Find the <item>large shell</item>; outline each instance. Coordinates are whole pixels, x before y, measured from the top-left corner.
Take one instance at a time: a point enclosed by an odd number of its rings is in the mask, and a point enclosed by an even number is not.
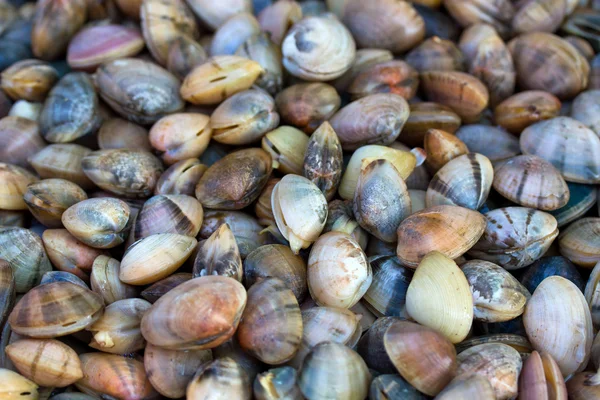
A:
[[[372,283],[363,298],[364,302],[374,313],[380,316],[405,316],[405,311],[406,293],[411,280],[413,276],[413,270],[402,266],[395,255],[391,256],[377,255],[369,258],[369,262],[372,268],[373,274]]]
[[[558,170],[549,162],[537,156],[531,155],[521,155],[508,160],[496,169],[494,179],[494,189],[508,199],[523,206],[535,208],[542,210],[555,210],[566,205],[570,197],[569,188]]]
[[[523,316],[523,320],[528,337],[536,350],[549,353],[557,363],[564,376],[584,370],[590,357],[593,338],[593,327],[589,307],[581,291],[571,282],[563,277],[552,276],[545,279],[537,288],[528,302]]]
[[[84,190],[75,183],[62,179],[49,179],[34,183],[29,184],[23,198],[28,208],[37,220],[49,228],[58,228],[62,227],[61,217],[65,210],[76,203],[87,199],[87,195]]]
[[[486,322],[500,322],[512,320],[520,315],[524,312],[526,302],[531,295],[524,286],[506,270],[493,263],[481,260],[473,260],[461,265],[461,269],[469,282],[470,288],[473,296],[474,306],[474,318]]]
[[[91,79],[86,73],[68,73],[51,90],[42,110],[39,120],[41,133],[47,141],[55,143],[63,143],[73,141],[80,137],[95,133],[101,125],[101,118],[99,112],[99,101]]]
[[[565,384],[564,378],[557,364],[549,353],[544,353],[540,354],[535,350],[524,362],[523,367],[519,381],[519,399],[526,400],[548,399],[567,400],[567,390]]]
[[[35,287],[24,295],[15,306],[8,320],[13,331],[22,335],[39,338],[49,338],[67,335],[82,330],[97,320],[102,313],[103,305],[102,297],[88,289],[69,282],[54,282]]]
[[[220,226],[212,235],[198,246],[194,264],[193,277],[217,275],[230,277],[242,282],[243,273],[242,262],[237,244],[235,238],[226,222]]]
[[[102,296],[105,304],[108,305],[116,301],[130,298],[137,297],[139,290],[135,287],[124,283],[119,279],[120,265],[119,261],[104,255],[100,255],[93,261],[92,270],[90,278],[90,285],[92,290]]]
[[[600,218],[589,217],[577,220],[566,228],[560,235],[558,241],[559,247],[561,254],[577,265],[588,268],[592,268],[600,259]]]
[[[174,288],[157,300],[148,312],[143,317],[141,326],[142,334],[149,343],[169,349],[181,350],[190,349],[203,349],[215,347],[232,337],[237,327],[246,303],[246,289],[234,279],[220,276],[206,276],[190,280]]]
[[[88,189],[94,187],[93,183],[85,174],[82,167],[82,159],[92,151],[88,148],[75,144],[52,144],[44,148],[30,158],[29,161],[31,165],[42,179],[51,178],[59,178],[68,180],[80,186],[84,189]]]
[[[313,246],[309,255],[307,274],[308,285],[311,296],[318,305],[345,308],[349,308],[355,305],[363,296],[371,284],[372,280],[372,271],[366,256],[356,241],[347,234],[333,231],[322,235]]]
[[[426,199],[426,204],[428,207],[446,204],[460,206],[474,210],[478,210],[485,202],[489,194],[494,176],[494,172],[492,164],[488,158],[480,154],[474,153],[469,153],[450,160],[434,175],[427,190]]]
[[[39,181],[38,178],[33,174],[24,168],[10,164],[0,163],[0,209],[9,210],[27,210],[27,205],[23,197],[29,184]]]
[[[471,256],[495,263],[509,270],[519,269],[531,264],[543,255],[558,235],[557,223],[555,218],[550,214],[533,209],[521,207],[507,207],[493,210],[485,214],[487,225],[484,233],[480,240],[472,248],[469,252]]]
[[[452,259],[459,257],[473,247],[484,233],[485,229],[485,218],[480,213],[462,207],[443,205],[428,208],[413,214],[403,221],[398,228],[398,238],[397,255],[403,264],[413,268],[417,267],[425,255],[431,251],[437,251]]]
[[[421,324],[437,330],[446,336],[453,343],[458,343],[465,339],[470,330],[473,318],[473,300],[467,279],[456,263],[441,253],[435,251],[426,255],[419,265],[408,288],[406,296],[406,309],[409,315],[416,321]]]
[[[187,399],[192,400],[198,400],[214,398],[217,396],[224,399],[249,400],[252,398],[251,382],[247,373],[243,366],[235,360],[229,357],[222,357],[201,366],[187,387]]]
[[[125,118],[137,123],[144,124],[154,123],[163,116],[183,109],[184,103],[178,92],[180,84],[176,77],[166,70],[150,62],[139,59],[123,58],[103,64],[98,69],[96,73],[96,79],[101,97],[118,113]]]

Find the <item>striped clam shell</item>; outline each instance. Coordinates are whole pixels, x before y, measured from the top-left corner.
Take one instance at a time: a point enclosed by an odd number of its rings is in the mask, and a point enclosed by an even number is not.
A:
[[[600,218],[590,217],[580,219],[571,224],[562,232],[558,240],[560,253],[575,264],[587,268],[592,268],[600,259]]]
[[[520,139],[520,146],[523,153],[536,155],[548,161],[556,167],[567,181],[581,183],[595,184],[600,183],[600,139],[596,133],[577,120],[567,117],[557,117],[552,119],[539,122],[526,128],[522,133]]]
[[[569,188],[558,170],[549,162],[535,155],[522,155],[511,158],[496,168],[493,186],[496,191],[506,198],[522,206],[545,210],[555,210],[566,205],[570,197]]]
[[[363,299],[369,309],[379,316],[402,316],[406,313],[404,310],[407,290],[413,275],[414,271],[401,265],[396,256],[377,255],[369,258],[373,274],[373,280]]]
[[[481,259],[495,263],[508,270],[519,269],[531,264],[544,254],[558,235],[557,223],[555,218],[550,214],[530,208],[520,207],[507,207],[493,210],[485,214],[487,225],[484,233],[479,242],[474,245],[469,252],[472,257]]]
[[[218,275],[231,277],[241,282],[243,275],[242,261],[235,238],[227,223],[220,226],[211,236],[200,244],[196,249],[197,253],[194,262],[193,273],[193,277],[212,275]]]
[[[222,357],[201,366],[187,387],[187,399],[207,399],[212,398],[217,392],[219,397],[225,399],[248,400],[252,399],[252,392],[250,379],[243,365],[236,360],[230,357]]]
[[[570,195],[569,200],[566,205],[558,209],[550,211],[550,212],[557,220],[559,228],[566,225],[582,216],[596,204],[598,191],[595,186],[568,182],[567,183]]]
[[[490,191],[494,177],[494,173],[492,164],[488,158],[480,154],[474,153],[469,153],[451,160],[440,169],[432,179],[427,190],[426,199],[426,203],[427,207],[439,205],[454,205],[476,210],[480,208],[486,200]]]

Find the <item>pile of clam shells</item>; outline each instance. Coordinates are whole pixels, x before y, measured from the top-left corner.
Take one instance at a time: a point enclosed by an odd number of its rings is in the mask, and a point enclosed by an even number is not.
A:
[[[509,400],[600,400],[600,219],[597,202],[600,179],[600,0],[7,0],[0,0],[0,400],[136,400],[165,398],[199,400]]]

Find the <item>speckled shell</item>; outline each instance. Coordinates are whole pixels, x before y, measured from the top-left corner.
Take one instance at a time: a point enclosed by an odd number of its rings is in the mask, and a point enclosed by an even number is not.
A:
[[[465,125],[458,129],[455,136],[462,141],[468,148],[472,152],[479,153],[487,157],[494,164],[514,156],[520,154],[519,141],[516,137],[499,128],[491,126],[473,124],[475,125]]]
[[[592,268],[600,259],[600,218],[590,217],[577,220],[562,231],[558,239],[559,249],[561,254],[577,265],[588,268]]]
[[[242,364],[229,357],[222,357],[201,366],[187,387],[186,398],[192,400],[197,400],[213,398],[218,392],[218,396],[224,399],[249,400],[252,398],[252,392],[251,383],[247,372]]]
[[[469,153],[450,160],[434,175],[427,190],[426,199],[426,205],[429,207],[440,205],[454,205],[476,210],[480,208],[486,200],[489,194],[494,176],[494,172],[492,164],[488,158],[480,154],[474,153]]]
[[[235,238],[226,222],[220,226],[210,237],[201,243],[196,249],[196,256],[194,262],[193,273],[193,277],[217,275],[230,277],[241,282],[243,275],[242,261]]]
[[[413,268],[417,267],[425,255],[431,251],[438,251],[452,259],[459,257],[470,249],[477,242],[484,232],[485,228],[485,218],[480,213],[462,207],[443,205],[428,208],[413,214],[403,221],[398,228],[398,239],[397,254],[402,264]]]
[[[49,228],[58,228],[62,227],[61,217],[65,210],[76,203],[87,199],[87,195],[84,190],[74,183],[63,179],[48,179],[28,185],[27,190],[24,195],[24,200],[33,216],[39,221]]]
[[[563,277],[552,276],[545,279],[537,288],[528,302],[523,316],[523,320],[528,337],[536,350],[549,353],[555,360],[564,376],[584,370],[590,357],[593,338],[593,327],[589,307],[581,291],[571,282]]]
[[[378,316],[395,316],[399,317],[405,315],[405,310],[406,292],[414,274],[413,270],[405,267],[401,265],[396,256],[377,255],[368,258],[373,272],[373,276],[372,283],[363,298],[364,304]]]
[[[341,144],[335,132],[327,121],[322,123],[310,137],[304,157],[303,175],[317,185],[321,190],[329,202],[333,198],[338,188],[342,176],[343,154]]]
[[[503,163],[496,169],[494,179],[494,189],[504,197],[522,206],[545,210],[555,210],[566,205],[571,196],[567,184],[557,169],[549,162],[537,156],[531,155],[520,155],[512,158]]]
[[[460,266],[469,283],[474,302],[474,318],[486,322],[501,322],[511,320],[521,315],[524,311],[527,300],[531,295],[524,286],[506,270],[493,263],[481,260],[471,260]]]
[[[487,221],[487,226],[482,237],[469,252],[471,256],[495,263],[508,270],[519,269],[531,264],[544,254],[558,235],[557,223],[555,218],[550,214],[533,209],[521,207],[509,207],[493,210],[485,214]]]

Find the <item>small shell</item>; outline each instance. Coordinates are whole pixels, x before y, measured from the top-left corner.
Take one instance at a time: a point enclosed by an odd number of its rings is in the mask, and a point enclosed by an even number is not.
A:
[[[263,149],[270,154],[273,160],[273,167],[279,170],[285,174],[293,174],[298,175],[302,174],[305,154],[309,141],[309,136],[297,129],[290,126],[280,126],[265,135],[262,139],[261,144]]]
[[[503,163],[496,169],[494,179],[494,189],[504,197],[522,206],[546,210],[555,210],[564,206],[568,203],[570,196],[569,188],[558,170],[549,162],[539,157],[532,155],[520,155],[512,158]]]
[[[9,210],[27,210],[27,204],[24,200],[24,195],[29,184],[37,182],[38,180],[36,176],[27,170],[18,166],[10,164],[0,163],[0,209]]]
[[[261,29],[258,22],[252,13],[244,12],[235,15],[225,21],[216,31],[211,42],[210,53],[212,56],[223,55],[233,55],[236,51],[247,39],[256,34],[260,33]]]
[[[37,3],[35,14],[33,18],[33,26],[31,36],[31,47],[34,55],[38,58],[48,60],[56,59],[64,53],[71,38],[81,27],[85,23],[87,16],[87,2],[83,0],[70,1],[66,3],[49,0],[44,0]]]
[[[497,164],[502,161],[520,154],[519,141],[515,136],[499,128],[486,125],[464,125],[456,133],[456,138],[463,142],[471,152],[479,153],[487,157],[493,164]]]
[[[300,400],[304,398],[297,384],[297,373],[295,369],[291,367],[285,366],[278,368],[273,368],[257,376],[254,382],[253,387],[254,396],[258,400],[273,400],[277,399]],[[280,2],[274,4],[284,4],[288,2]]]
[[[423,146],[424,139],[427,132],[431,129],[442,130],[449,133],[453,133],[461,126],[461,119],[451,108],[441,104],[429,102],[410,103],[410,114],[402,130],[402,135],[399,139],[404,143],[411,146]]]
[[[205,62],[208,57],[206,52],[202,46],[195,39],[188,36],[178,36],[170,42],[166,65],[168,70],[174,75],[181,80],[184,80],[191,70]]]
[[[24,60],[16,63],[2,72],[1,77],[2,90],[8,95],[15,100],[23,99],[29,101],[40,102],[45,99],[47,94],[58,79],[58,72],[48,63],[37,60]]]
[[[390,93],[399,95],[408,100],[414,97],[417,91],[419,84],[419,74],[409,63],[398,60],[394,60],[373,65],[358,73],[350,85],[347,90],[354,100],[378,93]]]
[[[245,213],[233,211],[223,211],[207,210],[204,219],[200,232],[200,239],[207,239],[222,224],[227,223],[235,236],[242,259],[246,258],[253,250],[267,243],[267,236],[260,233],[264,228],[258,223],[255,218]]]
[[[419,46],[409,52],[406,56],[406,62],[420,72],[447,70],[450,71],[464,71],[464,58],[460,49],[450,40],[442,39],[436,36],[424,40]]]
[[[244,400],[250,400],[252,396],[251,382],[246,371],[240,364],[229,357],[222,357],[201,366],[187,387],[187,399],[194,400],[208,399],[217,396],[224,398]]]
[[[600,260],[600,242],[599,240],[600,218],[587,217],[577,220],[561,232],[558,241],[560,253],[574,263],[585,268],[593,268],[596,263]]]
[[[52,144],[44,148],[30,158],[29,161],[31,165],[42,179],[53,178],[59,178],[71,181],[84,189],[94,188],[94,184],[85,174],[81,165],[83,158],[92,151],[88,148],[75,144]]]
[[[198,246],[194,264],[193,277],[217,275],[230,277],[241,282],[243,274],[242,262],[237,244],[235,238],[226,222],[220,226],[212,235]]]
[[[79,202],[87,199],[87,195],[84,190],[74,183],[61,179],[48,179],[28,185],[27,189],[24,195],[24,200],[28,208],[35,218],[49,228],[58,228],[62,227],[61,216],[71,206]]]
[[[330,232],[321,236],[312,247],[308,261],[307,277],[310,294],[317,304],[324,306],[347,308],[354,306],[364,295],[372,282],[372,271],[366,256],[356,241],[346,234],[338,232]]]
[[[532,90],[518,93],[508,98],[494,108],[494,119],[497,124],[514,134],[518,135],[526,128],[534,123],[544,120],[550,119],[558,116],[561,106],[560,100],[550,93],[543,91]]]
[[[307,146],[304,158],[303,175],[320,188],[328,201],[333,198],[338,188],[341,178],[342,173],[343,155],[341,144],[334,130],[328,122],[324,122],[311,136]]]
[[[0,368],[0,395],[5,398],[9,399],[38,400],[38,385],[19,374],[8,369]]]
[[[425,162],[429,170],[434,173],[436,172],[453,159],[468,153],[469,150],[465,144],[461,140],[451,133],[437,129],[431,129],[425,134],[424,141],[424,149],[426,153],[426,158]]]
[[[24,118],[13,116],[8,116],[0,119],[0,158],[3,162],[25,168],[30,168],[28,158],[32,156],[44,148],[46,145],[39,132],[38,124],[31,120]]]
[[[471,327],[473,316],[473,300],[467,279],[455,262],[442,254],[434,251],[426,255],[419,265],[408,288],[406,299],[406,309],[409,315],[416,321],[421,324],[437,330],[443,334],[453,343],[458,343],[465,339]]]
[[[235,55],[247,58],[256,62],[260,65],[263,71],[255,82],[256,85],[274,96],[282,90],[284,77],[281,51],[279,46],[274,43],[267,33],[262,32],[248,38],[237,50]],[[275,3],[276,4],[296,4],[291,2]]]
[[[549,353],[554,359],[565,377],[585,369],[590,356],[593,338],[593,327],[588,304],[580,291],[573,283],[561,277],[553,276],[545,279],[534,292],[526,307],[523,320],[528,337],[536,350]],[[548,330],[549,326],[556,327]]]
[[[397,254],[402,264],[413,268],[417,267],[425,255],[434,250],[440,252],[449,258],[454,259],[466,253],[479,239],[485,231],[485,218],[479,212],[456,206],[443,205],[428,208],[413,214],[403,221],[398,228],[398,241]]]
[[[129,298],[137,297],[139,290],[135,287],[124,283],[119,279],[120,265],[119,261],[104,255],[100,255],[94,260],[90,277],[90,285],[92,290],[102,296],[105,304],[108,305],[117,301]]]
[[[149,132],[149,139],[152,147],[160,152],[162,160],[168,165],[190,158],[199,157],[205,151],[212,136],[212,130],[209,117],[199,113],[175,113],[164,117],[157,121],[152,127]]]
[[[334,231],[345,233],[349,235],[358,242],[360,246],[363,250],[367,248],[367,244],[369,239],[369,234],[364,230],[360,226],[354,217],[353,206],[353,200],[334,200],[329,203],[328,208],[328,215],[326,224],[324,228],[323,233]],[[372,238],[371,242],[372,242],[379,239]],[[387,242],[379,241],[388,245],[390,245]]]
[[[406,292],[414,274],[413,270],[405,267],[400,264],[396,256],[377,255],[368,258],[373,272],[373,276],[372,283],[363,298],[363,302],[377,315],[382,316],[395,316],[399,317],[405,315]]]
[[[160,177],[156,185],[154,192],[155,195],[162,194],[169,194],[195,196],[195,189],[198,182],[208,167],[200,163],[199,159],[191,158],[192,159],[182,160],[168,167]]]
[[[289,28],[296,22],[301,19],[303,15],[301,5],[293,1],[286,1],[284,2],[275,2],[266,6],[258,15],[258,20],[262,30],[268,33],[276,44],[280,46]]]
[[[526,400],[548,399],[567,400],[567,390],[565,384],[564,378],[558,366],[550,354],[544,353],[540,354],[535,350],[524,362],[522,371],[519,380],[519,399]]]
[[[227,19],[236,14],[243,12],[252,12],[252,0],[226,0],[219,2],[215,2],[211,0],[187,0],[187,2],[199,19],[208,27],[212,30],[216,29],[224,23]]]

